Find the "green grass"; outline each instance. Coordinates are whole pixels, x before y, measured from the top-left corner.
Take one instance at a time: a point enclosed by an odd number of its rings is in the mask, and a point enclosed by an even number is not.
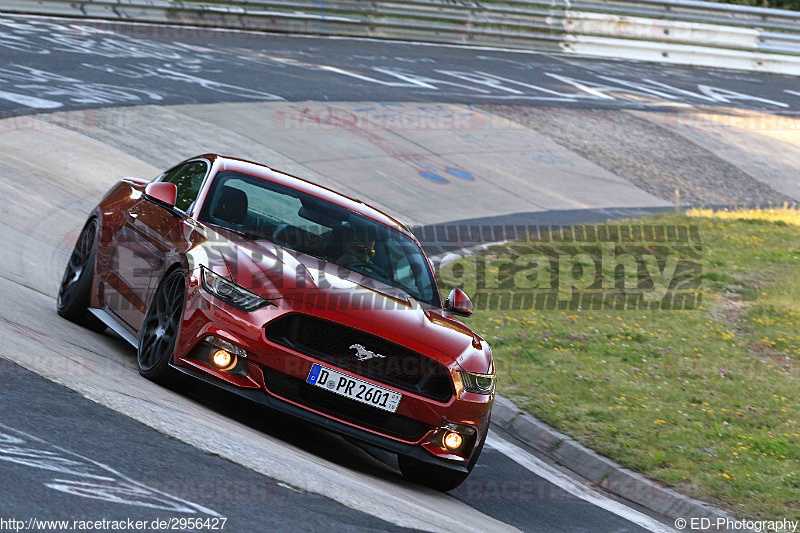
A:
[[[614,460],[688,494],[723,506],[741,517],[800,518],[800,373],[796,366],[800,351],[800,212],[791,209],[726,213],[700,211],[638,220],[645,223],[699,225],[703,242],[703,309],[666,311],[499,311],[477,310],[468,323],[492,344],[498,371],[498,390],[522,408]],[[483,253],[500,255],[503,248],[494,248]]]

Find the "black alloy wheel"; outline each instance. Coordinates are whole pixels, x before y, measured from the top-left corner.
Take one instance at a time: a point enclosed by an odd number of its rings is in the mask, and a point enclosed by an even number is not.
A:
[[[138,348],[138,367],[141,375],[154,381],[163,382],[170,380],[174,372],[169,365],[173,355],[180,327],[185,301],[185,289],[184,272],[180,269],[175,269],[168,273],[161,283],[151,305],[147,312],[141,331]]]
[[[59,315],[71,321],[98,332],[105,330],[106,326],[97,318],[89,313],[89,308],[94,271],[96,248],[99,230],[99,225],[96,218],[90,218],[84,227],[71,254],[61,281],[57,297],[57,311]]]

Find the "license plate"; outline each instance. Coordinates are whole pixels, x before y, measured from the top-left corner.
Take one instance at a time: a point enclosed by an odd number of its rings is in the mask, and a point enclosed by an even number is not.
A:
[[[307,379],[307,383],[327,390],[365,404],[394,413],[402,397],[401,394],[350,376],[329,368],[314,363]]]

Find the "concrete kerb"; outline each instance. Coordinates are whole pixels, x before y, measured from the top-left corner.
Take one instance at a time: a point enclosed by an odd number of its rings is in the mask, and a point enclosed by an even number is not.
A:
[[[528,448],[535,454],[545,457],[573,472],[593,485],[601,488],[623,499],[634,503],[671,521],[680,518],[708,518],[714,521],[719,518],[734,520],[729,514],[700,501],[678,493],[642,475],[629,470],[587,448],[568,436],[555,430],[533,416],[522,411],[509,399],[496,394],[492,416],[492,423]]]

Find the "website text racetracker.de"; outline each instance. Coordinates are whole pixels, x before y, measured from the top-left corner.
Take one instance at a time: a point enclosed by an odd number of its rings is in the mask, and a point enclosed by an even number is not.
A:
[[[228,518],[181,518],[173,517],[166,519],[140,520],[127,519],[113,520],[104,519],[96,520],[42,520],[35,518],[30,518],[26,521],[13,518],[0,518],[0,531],[23,531],[27,530],[36,531],[105,531],[182,530],[223,530]]]

